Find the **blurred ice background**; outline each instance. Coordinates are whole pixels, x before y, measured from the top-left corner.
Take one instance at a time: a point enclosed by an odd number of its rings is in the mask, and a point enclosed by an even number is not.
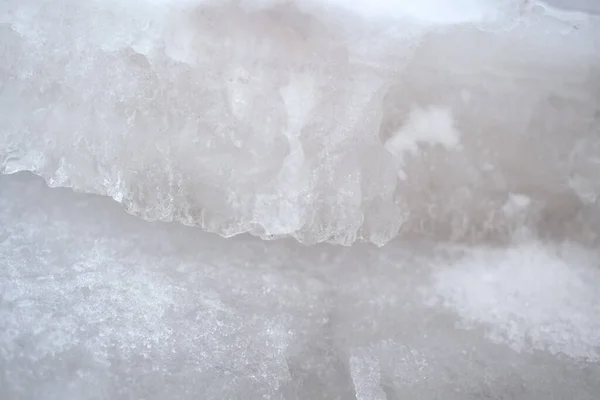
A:
[[[0,2],[0,289],[0,399],[598,399],[600,389],[600,3],[592,1],[462,0],[295,1],[289,0],[5,0]]]

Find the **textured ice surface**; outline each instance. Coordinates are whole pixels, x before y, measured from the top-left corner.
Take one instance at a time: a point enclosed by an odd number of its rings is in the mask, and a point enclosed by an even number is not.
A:
[[[519,226],[545,237],[577,236],[579,240],[598,244],[600,177],[600,18],[595,14],[560,11],[531,1],[511,0],[342,1],[76,0],[6,0],[0,4],[0,106],[0,172],[29,170],[44,177],[49,184],[114,197],[131,213],[149,220],[178,221],[226,236],[247,232],[267,238],[292,236],[306,245],[326,241],[349,245],[359,238],[381,246],[399,233],[405,237],[417,234],[461,241],[504,240]],[[521,212],[504,213],[502,208],[514,197],[529,199]]]
[[[419,242],[401,244],[395,241],[380,249],[369,245],[304,247],[293,241],[265,241],[247,236],[225,239],[176,224],[150,223],[128,215],[109,199],[48,188],[40,178],[24,173],[0,177],[0,398],[8,400],[41,399],[79,400],[96,399],[388,399],[596,399],[600,389],[600,254],[575,244],[531,241],[502,248],[442,246]]]
[[[158,399],[386,399],[598,399],[600,385],[600,6],[590,1],[548,1],[571,12],[524,0],[86,0],[3,0],[0,11],[0,400]],[[264,242],[247,234],[225,239],[177,222],[229,237],[244,233],[283,240]]]

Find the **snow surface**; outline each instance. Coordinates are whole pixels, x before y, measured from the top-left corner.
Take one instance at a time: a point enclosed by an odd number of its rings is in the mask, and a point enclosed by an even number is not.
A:
[[[176,224],[146,222],[127,214],[110,199],[48,188],[41,179],[22,173],[0,178],[0,399],[231,399],[497,399],[596,399],[600,386],[600,254],[574,243],[529,241],[505,247],[465,247],[424,242],[394,242],[380,249],[371,245],[305,247],[291,240],[267,241],[245,236],[227,239]]]
[[[0,4],[0,400],[8,399],[451,399],[597,399],[600,390],[600,3],[591,1],[455,0],[303,0],[6,0]]]

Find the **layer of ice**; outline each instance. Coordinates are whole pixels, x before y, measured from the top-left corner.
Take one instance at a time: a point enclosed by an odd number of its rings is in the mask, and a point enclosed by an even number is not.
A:
[[[343,399],[597,399],[600,389],[600,2],[547,0],[572,12],[525,0],[0,0],[0,383],[0,399]],[[266,242],[244,235],[228,240],[176,224],[150,222],[127,215],[109,198],[47,187],[45,183],[112,197],[129,212],[149,220],[178,221],[229,237],[246,232],[266,238],[292,237],[307,245],[326,241],[348,245],[359,239],[383,245],[399,234],[405,238],[380,249],[361,243],[348,248],[321,244],[305,248],[292,240]]]
[[[150,223],[128,215],[109,199],[48,188],[40,178],[20,173],[0,178],[0,398],[4,400],[179,399],[361,399],[435,399],[454,400],[507,399],[551,399],[596,400],[600,389],[600,254],[575,244],[533,241],[517,243],[506,248],[441,246],[421,241],[402,244],[396,241],[380,249],[369,245],[304,247],[291,240],[266,242],[246,235],[225,239],[176,224]]]
[[[591,14],[558,11],[532,1],[512,0],[341,1],[217,0],[9,0],[0,2],[0,172],[34,171],[50,184],[113,197],[131,213],[149,220],[178,221],[226,236],[247,232],[266,238],[291,236],[306,244],[327,241],[349,245],[358,239],[382,245],[398,234],[420,234],[453,240],[506,239],[516,229],[526,228],[544,237],[571,237],[598,245],[600,177],[600,18]],[[528,199],[520,212],[503,212],[514,198]]]

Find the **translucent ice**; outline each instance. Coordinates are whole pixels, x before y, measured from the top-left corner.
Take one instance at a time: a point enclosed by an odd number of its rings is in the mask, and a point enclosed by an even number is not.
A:
[[[417,234],[457,240],[506,239],[518,227],[546,237],[574,237],[598,245],[600,178],[597,157],[600,139],[600,20],[595,14],[559,11],[537,2],[517,0],[329,1],[91,0],[7,0],[0,4],[0,171],[6,174],[28,169],[44,177],[50,186],[66,186],[86,192],[112,196],[130,212],[149,220],[177,221],[226,236],[247,232],[266,238],[291,236],[308,245],[325,241],[349,245],[359,239],[383,245],[396,235],[413,236]],[[502,212],[514,193],[527,197],[530,204],[520,212]]]
[[[418,0],[2,0],[0,9],[0,400],[183,399],[439,399],[598,399],[600,382],[600,3],[586,0]],[[245,232],[264,238],[295,238],[269,242],[243,235],[226,239],[178,223],[231,237]]]

